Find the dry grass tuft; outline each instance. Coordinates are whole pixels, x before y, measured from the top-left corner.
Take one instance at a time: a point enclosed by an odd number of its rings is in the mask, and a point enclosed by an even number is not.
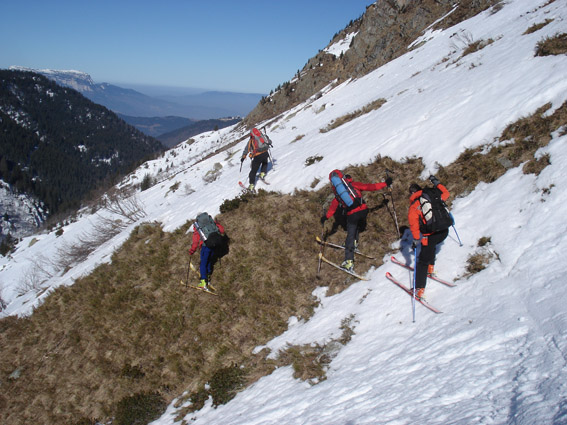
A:
[[[325,133],[337,128],[344,124],[353,120],[374,110],[376,110],[383,106],[386,102],[386,99],[380,98],[366,105],[362,108],[353,112],[340,117],[333,121],[328,125],[324,128],[320,129],[320,133]]]
[[[326,379],[326,371],[332,359],[330,355],[326,352],[325,347],[317,344],[312,345],[294,346],[289,347],[278,355],[280,360],[283,364],[291,364],[294,371],[294,378],[309,382],[312,386]]]
[[[536,24],[534,24],[527,29],[523,34],[524,35],[530,34],[536,32],[544,27],[550,23],[553,22],[553,19],[546,19],[544,22]]]
[[[500,258],[497,252],[493,250],[490,237],[481,237],[478,242],[476,251],[468,257],[464,275],[463,278],[469,277],[484,270],[489,265],[491,261],[496,260],[500,261]]]
[[[487,40],[480,40],[474,41],[467,45],[467,46],[464,50],[461,56],[461,58],[468,55],[478,51],[495,42],[492,38]]]
[[[535,56],[543,56],[556,55],[567,54],[567,33],[556,34],[556,35],[552,37],[547,37],[543,40],[537,43]]]

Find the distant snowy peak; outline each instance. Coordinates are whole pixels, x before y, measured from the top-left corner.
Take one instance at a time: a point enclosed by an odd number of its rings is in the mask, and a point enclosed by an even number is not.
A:
[[[40,69],[35,69],[13,66],[9,69],[15,70],[26,71],[38,73],[43,75],[50,79],[54,80],[59,85],[72,88],[80,92],[93,92],[95,84],[90,75],[84,72],[73,70],[62,70]]]

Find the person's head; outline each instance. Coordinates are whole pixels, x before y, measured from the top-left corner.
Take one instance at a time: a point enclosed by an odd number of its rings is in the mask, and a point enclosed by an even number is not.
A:
[[[352,181],[352,178],[350,174],[346,174],[344,175],[345,181],[350,181],[348,182]]]
[[[422,190],[421,186],[416,183],[412,183],[409,187],[409,191],[410,195],[413,195],[414,193]]]

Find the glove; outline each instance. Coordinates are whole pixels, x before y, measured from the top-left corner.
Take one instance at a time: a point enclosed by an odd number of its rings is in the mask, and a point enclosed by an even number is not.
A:
[[[389,187],[391,186],[393,181],[391,177],[387,177],[385,180],[385,182],[388,188]]]
[[[414,239],[411,246],[414,251],[420,243],[420,240],[418,239]]]
[[[435,187],[440,184],[440,182],[434,175],[430,175],[429,178],[429,179],[431,182]]]
[[[322,225],[324,225],[324,223],[325,223],[327,219],[326,215],[323,215],[320,220]]]

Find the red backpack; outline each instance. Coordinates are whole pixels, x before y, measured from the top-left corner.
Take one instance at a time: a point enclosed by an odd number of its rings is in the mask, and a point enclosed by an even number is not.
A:
[[[253,144],[254,150],[253,149],[254,154],[257,153],[261,153],[266,151],[272,146],[267,136],[263,135],[257,128],[253,128],[250,135]]]

